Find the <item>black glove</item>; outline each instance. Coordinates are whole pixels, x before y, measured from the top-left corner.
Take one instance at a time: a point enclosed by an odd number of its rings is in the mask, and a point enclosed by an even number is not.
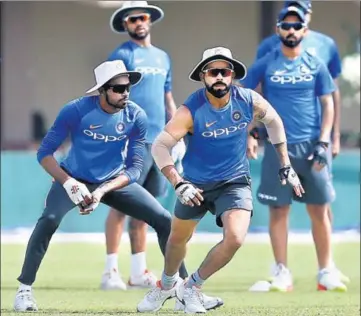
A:
[[[279,177],[282,184],[284,185],[287,183],[292,186],[294,191],[297,196],[301,197],[304,192],[305,194],[305,192],[302,186],[299,178],[297,174],[290,164],[279,169]]]
[[[268,136],[267,129],[264,127],[255,127],[249,132],[250,136],[251,136],[257,140],[264,140],[268,138]]]
[[[328,155],[327,150],[329,145],[327,142],[323,142],[319,141],[320,142],[317,142],[313,150],[313,152],[311,156],[310,156],[313,161],[313,162],[317,162],[320,165],[324,166],[328,164]]]

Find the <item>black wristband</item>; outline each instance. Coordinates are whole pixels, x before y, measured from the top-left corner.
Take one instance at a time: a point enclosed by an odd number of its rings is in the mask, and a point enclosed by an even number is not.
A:
[[[177,183],[174,187],[175,190],[181,186],[181,185],[186,184],[190,184],[190,182],[186,181],[181,181]]]
[[[326,149],[328,149],[329,145],[329,143],[327,142],[322,141],[318,141],[317,144],[318,145],[320,145]]]

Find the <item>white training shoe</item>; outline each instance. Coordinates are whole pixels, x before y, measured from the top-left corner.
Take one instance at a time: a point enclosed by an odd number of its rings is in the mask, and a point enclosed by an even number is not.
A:
[[[281,292],[285,292],[292,291],[293,289],[293,282],[291,273],[289,269],[287,268],[282,264],[278,264],[274,274],[272,278],[272,281],[269,290],[272,291]]]
[[[112,269],[111,271],[106,271],[103,273],[100,286],[102,290],[127,290],[127,287],[116,269]]]
[[[222,299],[218,297],[214,297],[208,296],[203,293],[201,293],[202,297],[202,302],[204,307],[207,311],[210,310],[216,309],[222,306],[224,303]],[[184,311],[185,309],[185,305],[177,298],[176,297],[176,302],[175,304],[174,311]]]
[[[31,290],[19,290],[16,295],[15,297],[14,306],[14,310],[18,312],[24,312],[31,311],[33,312],[38,310],[35,299],[34,298]]]
[[[154,312],[159,311],[167,300],[175,297],[176,295],[176,291],[179,286],[180,282],[183,280],[179,279],[174,286],[174,287],[168,290],[163,290],[161,287],[161,282],[160,280],[156,282],[156,286],[147,293],[143,299],[137,306],[137,311],[142,313],[149,312]]]
[[[141,275],[136,277],[130,277],[128,283],[128,288],[138,289],[139,288],[152,288],[156,287],[157,279],[157,277],[151,272],[147,270],[145,270],[144,274]]]
[[[335,267],[334,270],[334,271],[338,276],[341,282],[344,283],[350,283],[350,278],[344,274],[343,275],[342,271]]]
[[[329,291],[344,292],[348,291],[346,286],[340,279],[339,274],[332,270],[326,269],[324,269],[319,272],[318,277],[318,281],[317,290],[320,291]]]
[[[190,288],[185,287],[185,282],[182,282],[179,286],[177,290],[177,297],[184,305],[184,312],[193,314],[194,313],[206,313],[206,309],[203,305],[203,295],[201,292],[200,288],[193,286]]]

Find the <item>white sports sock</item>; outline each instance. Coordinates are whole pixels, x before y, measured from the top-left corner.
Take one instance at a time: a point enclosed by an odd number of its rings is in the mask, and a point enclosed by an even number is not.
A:
[[[110,271],[114,269],[117,271],[118,271],[118,254],[116,253],[111,253],[113,254],[108,254],[106,257],[106,264],[105,269],[106,271]]]
[[[136,254],[131,255],[131,277],[139,277],[137,276],[143,275],[146,270],[146,256],[145,252],[141,252]]]
[[[20,283],[18,291],[31,291],[31,286],[29,285],[27,285]]]

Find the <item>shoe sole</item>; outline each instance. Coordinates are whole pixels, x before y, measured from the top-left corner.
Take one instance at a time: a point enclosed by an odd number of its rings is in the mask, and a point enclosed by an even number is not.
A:
[[[345,287],[337,287],[333,289],[328,289],[324,286],[320,284],[318,284],[317,287],[317,291],[324,291],[337,292],[342,293],[347,292],[347,288]]]
[[[207,311],[210,310],[214,310],[218,308],[219,308],[224,305],[224,303],[221,299],[220,301],[217,301],[217,304],[213,306],[209,307],[204,306],[204,307]]]
[[[169,297],[166,299],[164,301],[159,307],[153,310],[141,311],[138,309],[138,305],[137,308],[137,312],[142,313],[150,313],[159,311],[164,305],[168,300],[173,298],[176,296],[171,296],[173,297]]]
[[[279,292],[284,293],[293,291],[293,286],[291,286],[286,289],[282,289],[274,287],[270,287],[269,292]]]

